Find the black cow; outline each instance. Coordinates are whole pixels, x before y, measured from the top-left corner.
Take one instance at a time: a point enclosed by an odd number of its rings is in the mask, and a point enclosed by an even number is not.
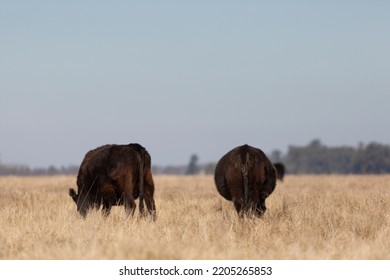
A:
[[[243,145],[233,149],[223,156],[216,165],[215,176],[215,182],[218,192],[226,199],[233,202],[236,210],[241,218],[243,214],[254,213],[258,218],[266,211],[265,200],[274,190],[276,185],[276,171],[272,163],[260,149],[252,147],[248,145]]]
[[[274,163],[274,166],[276,170],[277,174],[277,179],[281,180],[282,182],[285,174],[285,167],[283,163],[277,162],[279,163]]]
[[[155,220],[156,216],[156,209],[153,197],[154,193],[154,184],[151,169],[151,157],[144,147],[138,144],[129,144],[127,145],[104,145],[88,152],[85,156],[79,169],[77,179],[78,193],[72,188],[69,189],[69,194],[76,203],[78,212],[85,217],[89,209],[98,208],[102,205],[104,215],[108,215],[113,205],[124,205],[127,213],[133,215],[136,207],[135,199],[139,198],[139,208],[141,215],[144,215],[144,199],[149,213]]]

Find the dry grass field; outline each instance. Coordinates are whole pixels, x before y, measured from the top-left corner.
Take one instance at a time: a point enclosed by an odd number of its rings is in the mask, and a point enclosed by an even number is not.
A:
[[[68,195],[68,188],[75,185],[76,177],[0,177],[0,259],[184,259],[188,260],[247,259],[390,259],[390,176],[290,176],[279,182],[275,191],[267,200],[268,211],[261,219],[249,218],[239,220],[232,204],[220,197],[215,188],[212,176],[155,176],[156,191],[155,196],[158,217],[156,222],[136,216],[127,218],[123,207],[115,207],[107,219],[97,212],[91,212],[85,220],[79,217],[74,203]]]

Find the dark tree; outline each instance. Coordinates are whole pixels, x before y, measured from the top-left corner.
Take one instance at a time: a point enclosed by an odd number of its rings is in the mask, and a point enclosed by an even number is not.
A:
[[[198,173],[199,171],[198,161],[199,159],[197,155],[195,154],[193,154],[190,159],[190,161],[187,168],[186,173],[186,175],[194,175]]]

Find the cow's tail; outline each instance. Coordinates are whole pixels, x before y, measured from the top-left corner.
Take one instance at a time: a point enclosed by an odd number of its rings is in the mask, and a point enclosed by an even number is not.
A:
[[[241,165],[241,170],[243,179],[244,187],[244,202],[243,209],[247,210],[248,209],[249,197],[249,182],[248,175],[250,162],[249,158],[249,154],[247,151],[245,159],[245,163]]]
[[[73,199],[75,203],[77,203],[78,197],[77,193],[76,192],[73,188],[69,188],[69,194],[72,199]]]
[[[245,154],[245,157],[241,156],[241,157],[238,161],[238,166],[241,172],[242,178],[244,185],[244,199],[242,209],[244,210],[248,210],[249,202],[249,180],[248,176],[250,164],[249,154],[247,151]]]
[[[139,176],[138,181],[139,199],[139,210],[142,216],[142,214],[144,214],[144,173],[144,157],[139,153],[137,153],[138,168],[139,172],[138,171]]]

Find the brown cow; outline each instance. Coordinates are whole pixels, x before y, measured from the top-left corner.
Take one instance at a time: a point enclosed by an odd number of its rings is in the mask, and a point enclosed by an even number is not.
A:
[[[105,145],[90,151],[86,154],[80,167],[77,179],[78,193],[72,188],[69,189],[69,194],[76,203],[78,212],[84,217],[91,208],[99,208],[103,204],[103,213],[107,216],[110,212],[112,205],[124,205],[127,213],[133,214],[136,207],[135,199],[139,198],[139,208],[141,215],[144,215],[144,199],[149,212],[155,220],[156,216],[156,209],[153,197],[154,191],[154,184],[151,169],[151,157],[144,147],[138,144],[131,144],[127,145]]]
[[[274,166],[276,170],[277,174],[277,179],[281,180],[282,182],[285,174],[285,167],[283,163],[277,162],[279,163],[274,163]]]
[[[241,218],[243,214],[254,213],[258,218],[266,211],[265,200],[273,191],[276,185],[276,170],[271,162],[261,150],[247,145],[243,145],[233,149],[223,156],[216,165],[215,176],[215,182],[218,192],[226,199],[233,202],[236,210]]]

